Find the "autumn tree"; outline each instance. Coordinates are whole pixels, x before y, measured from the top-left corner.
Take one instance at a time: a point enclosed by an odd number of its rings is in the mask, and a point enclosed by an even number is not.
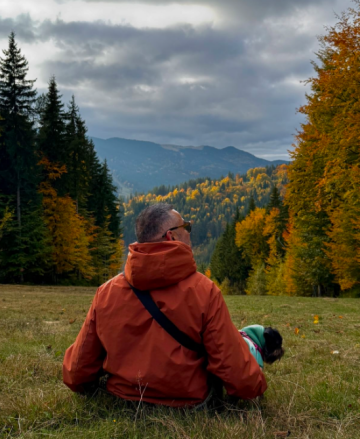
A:
[[[236,224],[236,235],[235,242],[238,247],[242,249],[245,257],[252,267],[254,267],[260,263],[265,262],[268,254],[268,244],[264,232],[266,217],[266,212],[265,208],[256,208],[254,211],[250,212],[246,218]]]
[[[316,76],[307,80],[311,87],[311,92],[307,97],[307,104],[300,108],[300,112],[306,116],[306,121],[298,135],[295,150],[292,155],[293,161],[289,169],[289,177],[290,181],[286,197],[292,219],[296,245],[290,243],[289,250],[294,267],[299,267],[302,261],[308,261],[308,268],[303,272],[309,286],[320,292],[332,287],[334,277],[344,290],[360,283],[359,253],[360,249],[359,232],[360,204],[360,126],[359,122],[360,70],[360,3],[355,0],[355,7],[340,15],[337,25],[327,29],[327,34],[320,38],[321,48],[318,54],[318,64],[313,63]]]
[[[89,279],[93,276],[94,272],[90,250],[90,245],[93,240],[94,229],[85,220],[85,219],[76,213],[76,203],[68,196],[59,196],[51,183],[67,171],[64,165],[60,166],[52,164],[48,159],[43,158],[40,163],[43,167],[46,178],[40,185],[39,191],[43,195],[44,217],[44,221],[48,229],[51,238],[53,273],[55,278],[65,273],[78,277]]]

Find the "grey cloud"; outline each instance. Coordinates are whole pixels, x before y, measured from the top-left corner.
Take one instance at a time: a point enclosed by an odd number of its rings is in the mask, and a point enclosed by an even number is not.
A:
[[[336,0],[250,0],[180,0],[176,1],[160,0],[141,0],[139,3],[150,5],[160,5],[167,6],[171,4],[179,4],[185,7],[191,5],[197,5],[208,6],[214,9],[219,13],[239,23],[243,23],[247,21],[258,22],[265,17],[285,16],[298,8],[304,8],[310,5],[320,6],[326,4],[328,8],[336,4]],[[90,3],[129,3],[129,0],[84,0]],[[58,3],[63,3],[75,0],[58,0]]]
[[[285,154],[292,141],[291,136],[300,121],[294,110],[304,100],[304,88],[283,83],[287,76],[294,73],[306,79],[311,71],[309,60],[309,48],[314,47],[315,41],[307,35],[293,33],[291,40],[283,41],[283,36],[289,32],[285,25],[274,34],[265,26],[258,26],[250,36],[239,29],[235,32],[207,27],[194,29],[189,26],[179,26],[169,29],[135,29],[128,26],[110,25],[103,23],[65,23],[59,20],[54,23],[48,22],[42,24],[39,29],[39,38],[52,40],[65,51],[61,61],[50,61],[44,64],[43,70],[46,75],[56,74],[60,88],[62,84],[76,89],[80,84],[91,84],[91,91],[81,93],[79,102],[92,134],[102,137],[120,136],[158,141],[165,143],[211,144],[217,146],[235,145],[259,154],[271,146],[277,157]],[[190,77],[190,83],[180,83],[174,79],[178,77]],[[102,57],[104,50],[111,54],[110,60]],[[200,78],[199,82],[191,83],[191,77]],[[288,142],[285,148],[283,138]]]
[[[0,17],[0,38],[4,38],[8,37],[11,32],[14,31],[19,39],[23,41],[31,42],[35,41],[36,37],[36,25],[31,18],[29,14],[22,14],[15,18],[4,18]]]

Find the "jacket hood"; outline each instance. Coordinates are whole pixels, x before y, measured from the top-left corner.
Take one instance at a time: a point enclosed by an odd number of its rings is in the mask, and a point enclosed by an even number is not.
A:
[[[196,264],[190,246],[178,241],[163,241],[165,242],[141,243],[134,243],[129,246],[129,252],[125,267],[125,275],[126,279],[131,285],[140,290],[151,290],[166,287],[180,282],[196,271]]]
[[[255,343],[262,349],[264,349],[266,342],[265,343],[264,332],[264,327],[260,325],[251,325],[242,329],[242,331],[246,332],[246,333],[254,343]]]

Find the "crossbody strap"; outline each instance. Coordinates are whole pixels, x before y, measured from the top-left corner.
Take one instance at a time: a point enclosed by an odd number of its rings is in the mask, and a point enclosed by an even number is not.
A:
[[[197,352],[201,356],[205,356],[206,352],[204,346],[196,342],[190,337],[185,333],[178,329],[178,328],[173,322],[169,320],[166,316],[158,307],[153,300],[149,291],[141,291],[129,284],[135,294],[141,302],[146,309],[158,324],[180,344],[190,350]]]

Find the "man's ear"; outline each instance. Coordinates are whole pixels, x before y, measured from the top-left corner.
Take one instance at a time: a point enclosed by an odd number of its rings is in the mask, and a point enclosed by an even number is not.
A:
[[[166,240],[169,241],[174,240],[173,235],[172,237],[172,233],[171,231],[167,231],[166,235],[165,236]]]

